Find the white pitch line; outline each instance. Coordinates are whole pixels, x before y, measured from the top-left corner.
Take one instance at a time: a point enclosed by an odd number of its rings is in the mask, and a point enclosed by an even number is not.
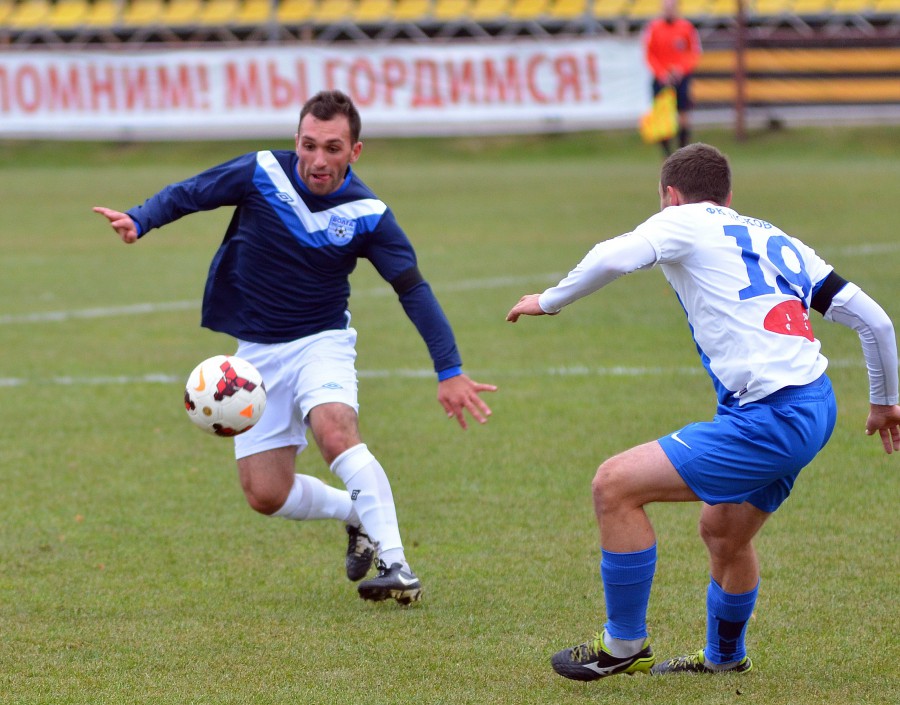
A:
[[[666,367],[658,366],[647,367],[627,366],[575,366],[549,367],[541,369],[499,370],[477,370],[469,374],[480,379],[493,379],[531,377],[627,377],[636,378],[680,375],[701,376],[707,374],[700,364],[693,366]],[[19,387],[34,384],[68,386],[120,386],[138,384],[183,384],[187,377],[161,373],[150,373],[137,376],[86,376],[82,377],[62,376],[33,379],[17,377],[0,378],[0,387]],[[436,376],[432,369],[397,368],[390,369],[358,370],[358,376],[362,379],[432,379]],[[829,368],[864,368],[864,363],[861,356],[859,360],[829,360]]]
[[[837,252],[842,256],[860,256],[885,253],[897,251],[900,247],[900,242],[889,243],[866,244],[850,246],[838,249]]]
[[[0,325],[30,323],[63,322],[68,320],[102,318],[121,316],[151,314],[161,312],[189,310],[200,308],[200,301],[176,301],[172,302],[150,303],[113,307],[105,307],[62,311],[40,312],[27,314],[9,315],[0,316]]]
[[[174,311],[199,310],[201,305],[199,300],[183,300],[168,302],[146,303],[109,307],[100,307],[83,309],[0,315],[0,325],[39,323],[55,323],[78,319],[91,319],[135,315],[143,315]],[[539,282],[549,285],[558,281],[565,275],[564,271],[522,276],[503,276],[461,280],[440,284],[431,284],[435,290],[443,292],[473,291],[500,288],[510,286],[522,286]],[[844,247],[836,250],[841,256],[860,256],[886,253],[900,250],[900,242],[863,244]],[[354,296],[377,297],[392,295],[393,291],[388,285],[375,288],[353,291]]]
[[[39,312],[26,314],[16,314],[0,315],[0,325],[39,323],[55,323],[78,319],[91,319],[124,316],[153,314],[163,312],[190,310],[199,310],[202,303],[198,300],[181,300],[183,301],[164,302],[60,311]],[[433,288],[443,291],[453,292],[489,289],[517,285],[523,285],[540,281],[548,284],[559,280],[564,274],[559,272],[526,276],[512,276],[462,280],[438,286],[433,284]],[[375,297],[394,295],[393,290],[386,284],[381,287],[353,291],[352,296]]]

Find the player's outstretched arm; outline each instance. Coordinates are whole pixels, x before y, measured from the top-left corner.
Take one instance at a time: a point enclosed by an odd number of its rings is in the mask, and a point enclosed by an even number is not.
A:
[[[556,315],[565,307],[577,300],[593,293],[621,276],[652,265],[657,259],[656,251],[647,239],[635,231],[597,244],[585,256],[572,271],[555,286],[548,288],[542,293],[523,296],[507,315],[506,321],[515,323],[521,315]]]
[[[523,315],[537,316],[542,315],[549,315],[541,307],[538,300],[541,294],[530,294],[521,297],[518,303],[511,309],[507,315],[506,320],[514,323]]]
[[[439,382],[438,387],[438,400],[446,412],[449,418],[455,418],[464,430],[469,428],[464,414],[465,409],[480,423],[485,424],[492,413],[490,407],[478,396],[482,392],[494,392],[498,388],[494,385],[475,382],[463,373]]]
[[[866,435],[874,435],[877,431],[880,435],[885,452],[890,454],[894,451],[900,451],[900,405],[886,405],[870,404],[870,410],[866,425]]]
[[[892,321],[880,305],[855,285],[850,285],[835,273],[831,272],[820,290],[831,291],[826,300],[821,301],[817,310],[824,313],[825,317],[856,331],[860,339],[869,379],[869,394],[870,408],[865,431],[867,435],[880,434],[885,453],[900,451],[900,405],[895,404],[898,398],[898,360],[896,336]]]
[[[104,207],[93,207],[93,211],[102,215],[107,218],[111,226],[118,234],[122,241],[129,244],[135,242],[138,238],[137,229],[133,220],[127,214],[111,209]]]

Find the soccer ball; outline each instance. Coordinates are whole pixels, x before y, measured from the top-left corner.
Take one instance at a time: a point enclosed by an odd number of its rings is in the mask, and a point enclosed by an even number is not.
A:
[[[201,362],[191,373],[187,381],[184,394],[184,402],[188,416],[193,423],[206,432],[220,436],[231,437],[246,432],[258,422],[264,411],[267,397],[264,383],[260,374],[252,364],[236,356],[216,355]]]

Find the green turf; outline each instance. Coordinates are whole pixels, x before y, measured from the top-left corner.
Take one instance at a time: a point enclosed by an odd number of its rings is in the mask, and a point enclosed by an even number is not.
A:
[[[387,287],[364,262],[354,276],[353,320],[359,332],[363,434],[391,476],[408,555],[426,587],[424,602],[411,608],[361,602],[343,575],[344,530],[335,523],[296,524],[259,517],[246,506],[237,483],[230,442],[202,435],[183,413],[181,381],[202,357],[233,350],[232,340],[197,327],[206,267],[230,215],[224,211],[192,216],[130,247],[122,245],[90,206],[129,207],[165,184],[257,146],[290,147],[292,143],[128,144],[0,143],[0,332],[3,353],[0,449],[4,495],[0,544],[0,703],[175,703],[479,704],[634,703],[697,704],[894,703],[898,701],[898,462],[862,433],[867,407],[866,376],[855,334],[814,317],[839,397],[840,417],[833,441],[802,475],[791,498],[761,534],[762,590],[747,641],[756,666],[749,675],[714,678],[614,678],[591,684],[572,683],[551,673],[548,656],[589,636],[602,623],[597,538],[589,497],[590,478],[603,457],[713,413],[713,393],[696,357],[682,312],[659,272],[635,273],[553,318],[503,322],[519,295],[551,285],[597,241],[628,230],[659,207],[655,189],[660,154],[628,132],[516,138],[368,141],[357,170],[394,209],[419,250],[420,264],[454,323],[467,370],[474,378],[499,384],[489,425],[461,432],[440,413],[425,349]],[[897,128],[763,132],[736,144],[725,131],[699,134],[729,152],[735,169],[735,206],[804,238],[849,278],[866,287],[899,322],[896,201],[900,191],[900,132]],[[649,616],[655,649],[662,658],[700,648],[704,633],[705,555],[696,533],[696,505],[653,506],[661,556]],[[329,478],[313,448],[299,459],[302,471]],[[172,307],[149,313],[128,309],[144,302]]]

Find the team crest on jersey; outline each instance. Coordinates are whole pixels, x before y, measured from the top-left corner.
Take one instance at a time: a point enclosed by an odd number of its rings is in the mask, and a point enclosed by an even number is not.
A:
[[[330,242],[335,245],[341,246],[347,244],[353,238],[356,227],[356,220],[334,215],[332,215],[327,228],[327,235]]]

